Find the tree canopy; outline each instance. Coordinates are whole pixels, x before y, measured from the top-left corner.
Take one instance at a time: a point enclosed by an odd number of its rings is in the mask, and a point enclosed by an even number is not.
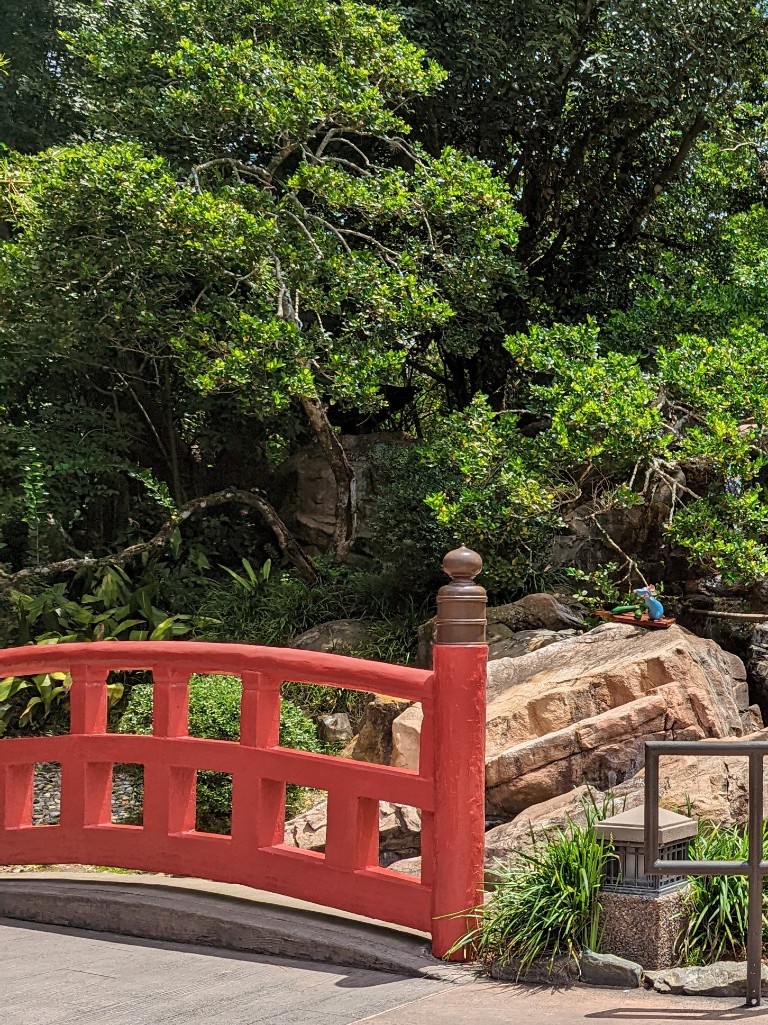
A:
[[[454,540],[474,544],[488,557],[488,581],[500,596],[563,579],[571,561],[587,575],[609,559],[620,577],[674,582],[700,572],[747,584],[768,574],[768,509],[765,473],[768,333],[765,316],[768,23],[763,7],[740,0],[649,2],[524,0],[466,5],[439,0],[376,7],[347,0],[48,0],[35,6],[11,4],[0,48],[10,62],[0,88],[0,340],[2,519],[12,567],[112,553],[149,538],[208,494],[249,494],[263,523],[251,543],[265,554],[272,544],[307,577],[315,573],[278,512],[281,466],[310,440],[323,452],[336,485],[336,517],[330,553],[337,562],[366,556],[418,578]],[[343,435],[394,431],[407,443],[384,453],[374,537],[361,542],[357,520],[357,479]],[[575,541],[590,536],[593,554],[580,562]]]

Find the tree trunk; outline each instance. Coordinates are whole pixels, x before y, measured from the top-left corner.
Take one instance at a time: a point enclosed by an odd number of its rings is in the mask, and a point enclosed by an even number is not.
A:
[[[346,558],[356,538],[357,530],[357,509],[356,476],[340,441],[328,419],[320,399],[303,397],[300,401],[315,437],[321,446],[331,467],[336,484],[336,498],[335,521],[333,540],[334,552],[341,559]]]

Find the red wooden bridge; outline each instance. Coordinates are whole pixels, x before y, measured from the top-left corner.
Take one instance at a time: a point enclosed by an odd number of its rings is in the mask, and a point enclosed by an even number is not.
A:
[[[69,734],[42,738],[6,738],[0,742],[0,864],[90,864],[167,873],[248,885],[431,933],[433,954],[444,957],[467,928],[466,913],[479,902],[483,873],[485,692],[486,661],[484,591],[472,582],[482,564],[477,555],[461,548],[444,561],[453,582],[441,589],[432,671],[377,663],[338,655],[257,646],[195,642],[100,642],[0,650],[0,676],[59,671],[71,673]],[[424,713],[419,772],[286,749],[279,744],[281,685],[286,681],[334,686],[422,702]],[[189,737],[187,726],[188,682],[192,673],[229,674],[242,679],[241,729],[238,743]],[[378,801],[411,805],[421,810],[422,877],[415,878],[379,867]],[[116,670],[149,670],[154,683],[152,736],[107,733],[107,675]],[[305,851],[284,844],[285,788],[288,782],[328,792],[328,821],[325,853]],[[231,832],[227,836],[196,831],[196,771],[226,772],[232,776]],[[111,822],[112,769],[122,762],[144,766],[143,825],[137,826]],[[32,824],[35,763],[60,762],[62,772],[60,821],[56,826]]]

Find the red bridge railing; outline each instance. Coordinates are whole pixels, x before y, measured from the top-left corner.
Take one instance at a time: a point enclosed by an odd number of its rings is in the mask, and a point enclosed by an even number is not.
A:
[[[196,642],[102,642],[0,650],[0,676],[22,676],[51,671],[70,672],[70,734],[39,738],[6,738],[0,742],[0,864],[92,864],[175,874],[248,885],[432,933],[433,954],[443,957],[468,927],[463,913],[477,904],[483,876],[485,691],[487,647],[484,642],[484,591],[472,582],[481,565],[479,557],[461,548],[444,562],[454,581],[442,589],[432,672],[321,653],[243,645]],[[284,681],[328,685],[422,702],[424,714],[418,772],[286,749],[279,745],[280,691]],[[189,676],[194,673],[229,674],[243,680],[239,743],[189,737],[187,727]],[[107,734],[107,675],[113,670],[150,670],[154,680],[152,736]],[[378,801],[411,805],[421,810],[421,878],[379,867]],[[328,795],[327,841],[324,854],[284,845],[285,786],[289,783],[325,790]],[[228,772],[232,779],[231,833],[227,836],[196,831],[196,771]],[[144,772],[143,824],[139,826],[111,822],[112,770],[117,763],[141,764]],[[32,825],[35,763],[61,763],[60,822],[56,825]]]

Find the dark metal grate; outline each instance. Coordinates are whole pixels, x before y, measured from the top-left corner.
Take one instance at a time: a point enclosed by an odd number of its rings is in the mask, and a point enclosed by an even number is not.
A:
[[[615,856],[608,859],[602,888],[628,893],[645,894],[660,894],[677,890],[687,882],[686,875],[646,875],[645,870],[645,850],[643,845],[617,842],[613,845]],[[662,860],[687,860],[690,840],[684,839],[664,845],[661,849]]]

